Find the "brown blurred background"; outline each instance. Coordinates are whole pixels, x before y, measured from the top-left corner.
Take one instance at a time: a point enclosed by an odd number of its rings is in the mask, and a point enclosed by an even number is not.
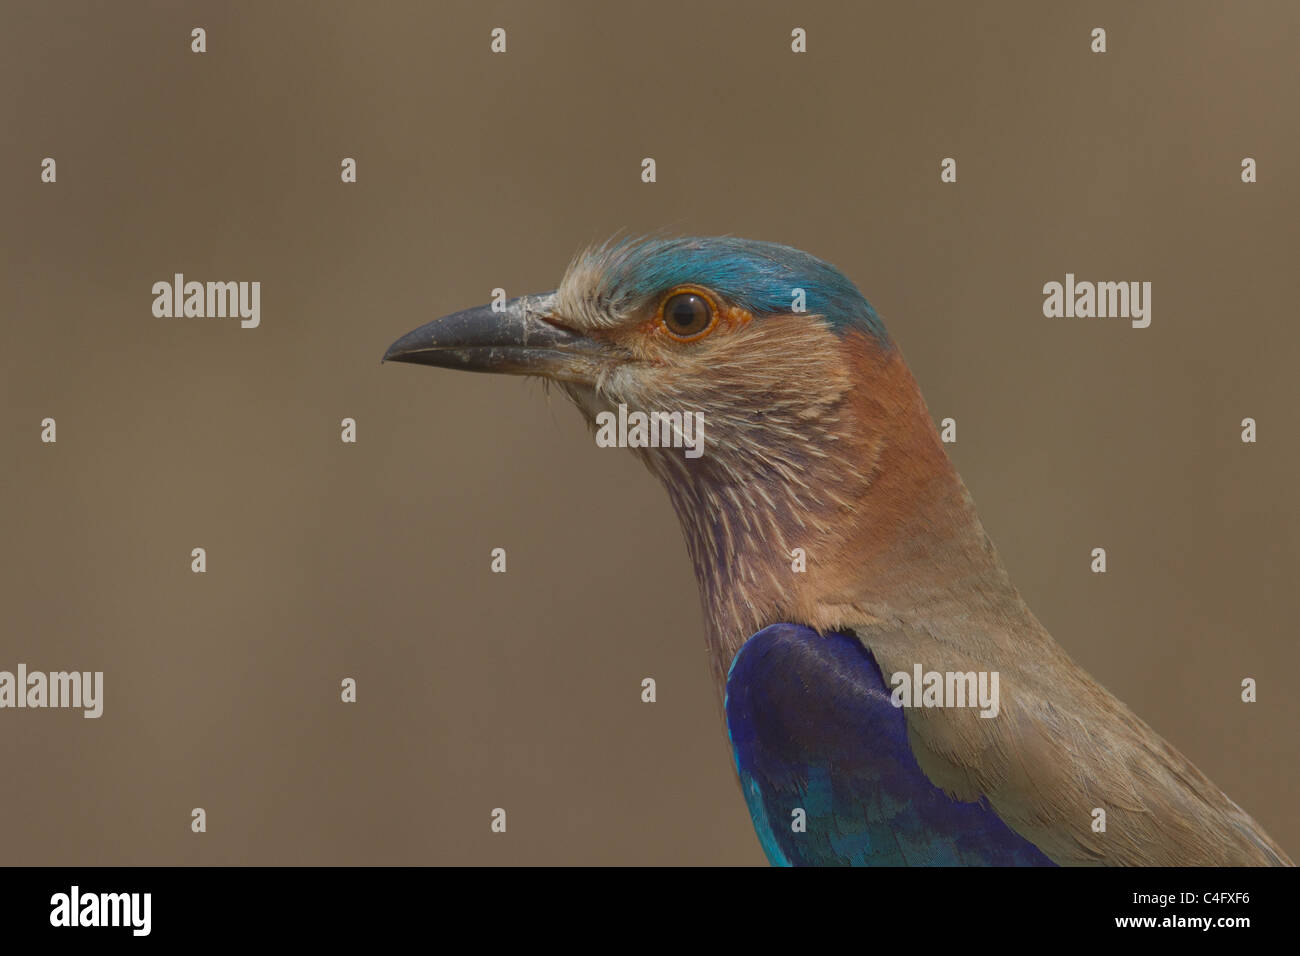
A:
[[[1296,261],[1300,246],[1299,7],[1294,2],[1039,4],[601,3],[5,3],[0,34],[3,467],[0,668],[104,670],[105,716],[87,721],[76,711],[0,710],[0,861],[25,864],[761,863],[707,673],[696,586],[667,496],[629,454],[597,449],[574,410],[533,382],[378,363],[390,341],[432,317],[491,298],[552,289],[577,248],[621,229],[740,235],[795,244],[840,265],[880,311],[915,372],[934,416],[959,421],[953,456],[1024,598],[1070,653],[1298,855],[1297,541]],[[262,327],[244,331],[234,319],[155,319],[151,285],[178,272],[193,280],[260,280]],[[1042,317],[1042,284],[1078,278],[1152,281],[1153,324]],[[1088,572],[1091,548],[1108,549],[1109,574]],[[491,548],[507,548],[508,574],[489,573]],[[1239,442],[1244,416],[1258,419],[1259,444]],[[1258,159],[1259,183],[1240,183],[1242,157]],[[508,53],[489,53],[489,30],[507,29]],[[1244,676],[1259,680],[1259,703],[1239,702]],[[1092,27],[1107,28],[1109,53],[1090,53]],[[340,183],[340,160],[357,158],[359,183]],[[790,53],[791,28],[808,30],[808,54]],[[939,162],[957,158],[958,183],[940,184]],[[343,677],[358,679],[358,703],[338,701]],[[342,417],[358,420],[358,444],[339,441]],[[43,417],[57,418],[58,444],[39,442]],[[508,809],[508,833],[489,832],[492,808]],[[207,548],[208,573],[190,572],[191,548]],[[190,833],[191,808],[207,809],[208,833]],[[39,182],[43,157],[57,159],[58,184]],[[642,157],[658,160],[658,183],[640,182]],[[658,680],[658,703],[640,702],[642,677]],[[192,27],[207,29],[207,53],[190,52]]]

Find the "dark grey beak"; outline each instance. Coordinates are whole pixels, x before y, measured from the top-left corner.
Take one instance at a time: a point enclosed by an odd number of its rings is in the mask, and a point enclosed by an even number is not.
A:
[[[457,312],[423,325],[398,339],[389,347],[382,360],[484,372],[542,376],[561,381],[592,382],[596,368],[611,357],[610,348],[562,324],[550,313],[555,293],[517,297],[506,302],[499,312],[487,305]]]

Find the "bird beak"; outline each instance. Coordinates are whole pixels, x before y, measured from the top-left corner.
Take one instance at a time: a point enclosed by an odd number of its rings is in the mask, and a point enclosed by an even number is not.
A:
[[[474,371],[521,375],[537,375],[560,381],[593,383],[599,366],[610,360],[611,348],[559,322],[551,313],[555,293],[517,297],[497,307],[483,306],[456,312],[428,323],[402,336],[389,347],[382,360]]]

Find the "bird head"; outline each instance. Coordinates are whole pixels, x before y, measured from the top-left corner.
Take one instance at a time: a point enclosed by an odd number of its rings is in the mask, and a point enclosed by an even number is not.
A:
[[[874,352],[891,349],[882,323],[864,297],[835,267],[796,249],[775,244],[725,237],[615,241],[583,252],[572,262],[556,291],[462,311],[425,324],[389,347],[385,360],[486,372],[538,376],[559,384],[594,425],[601,411],[696,411],[705,417],[710,448],[695,470],[747,472],[745,459],[771,456],[792,442],[812,454],[809,440],[831,423],[818,414],[843,389],[846,337],[867,338]],[[675,457],[666,449],[644,449],[651,460]]]
[[[703,422],[703,453],[689,458],[680,445],[633,448],[664,482],[684,528],[721,669],[748,633],[775,620],[800,620],[815,626],[835,626],[835,606],[862,600],[856,570],[875,553],[884,558],[912,520],[935,521],[915,514],[921,500],[943,492],[941,477],[951,471],[914,382],[871,305],[839,270],[811,255],[785,245],[723,237],[624,239],[588,249],[573,260],[555,291],[458,312],[419,327],[393,343],[384,360],[467,370],[542,377],[561,386],[595,428],[605,413],[699,415]],[[796,548],[820,574],[794,571]]]

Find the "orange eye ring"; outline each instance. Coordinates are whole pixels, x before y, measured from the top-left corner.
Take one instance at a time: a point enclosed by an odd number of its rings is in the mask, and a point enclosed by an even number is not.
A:
[[[673,289],[661,300],[653,321],[664,333],[676,342],[692,342],[701,340],[714,331],[718,324],[721,310],[711,294],[698,286],[681,286]]]

